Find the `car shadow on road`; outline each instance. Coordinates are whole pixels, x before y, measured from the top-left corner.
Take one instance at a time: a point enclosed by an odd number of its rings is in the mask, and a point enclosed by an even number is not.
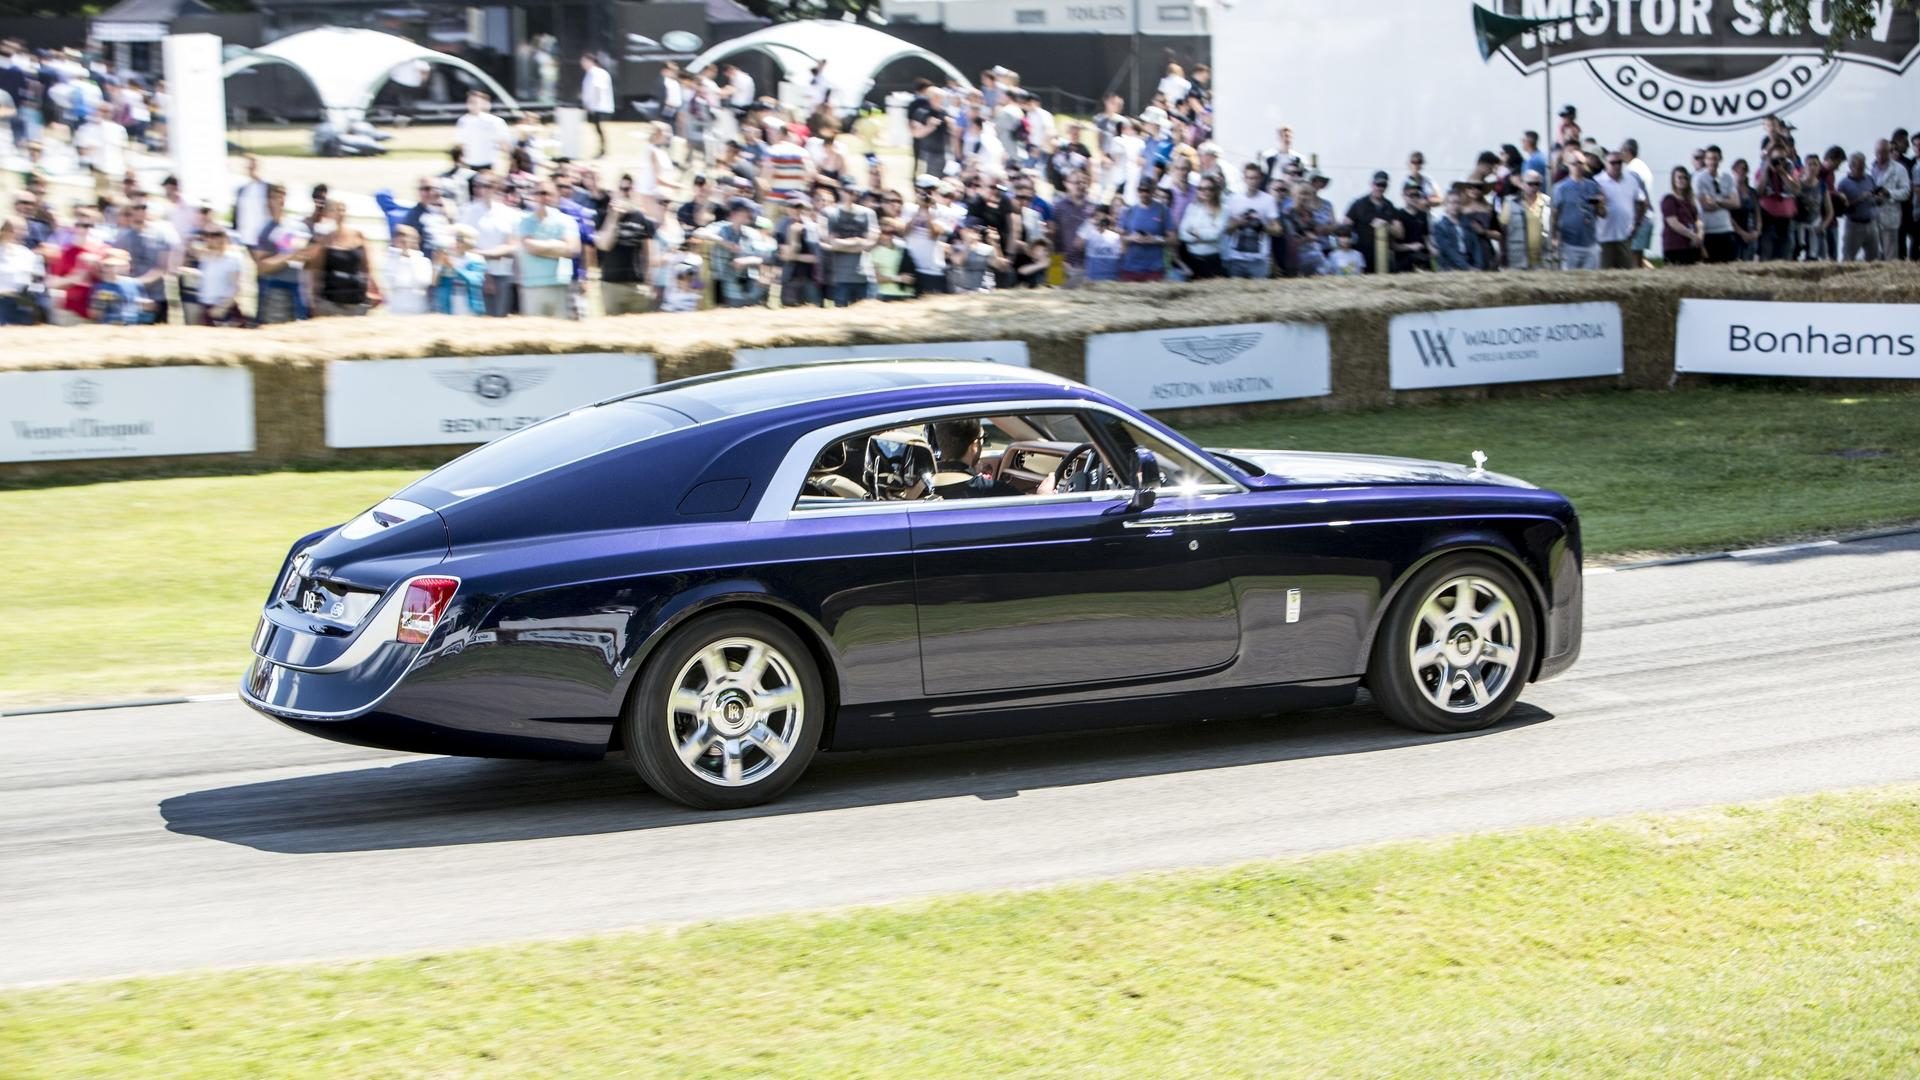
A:
[[[794,788],[772,804],[736,811],[694,811],[647,792],[624,759],[584,764],[453,758],[435,758],[198,791],[165,799],[158,806],[169,831],[285,854],[410,849],[696,826],[707,822],[954,798],[1006,799],[1030,790],[1392,749],[1501,735],[1553,719],[1546,710],[1521,703],[1502,724],[1483,731],[1447,736],[1422,735],[1397,727],[1369,704],[1308,713],[865,752],[822,754]]]

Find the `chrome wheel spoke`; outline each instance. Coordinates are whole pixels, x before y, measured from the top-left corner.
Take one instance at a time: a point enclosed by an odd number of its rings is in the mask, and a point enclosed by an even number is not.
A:
[[[755,695],[755,704],[764,713],[773,713],[789,709],[798,704],[800,700],[800,693],[795,687],[783,686],[776,689],[760,692]]]
[[[677,742],[677,748],[682,761],[692,765],[705,755],[717,737],[717,733],[705,721],[697,724],[693,732],[686,738]]]
[[[1471,621],[1476,615],[1478,609],[1474,589],[1474,580],[1464,579],[1458,582],[1454,590],[1454,600],[1450,615],[1454,621]]]
[[[731,784],[739,783],[742,776],[742,760],[745,747],[739,738],[721,740],[722,779]]]
[[[699,655],[698,662],[705,675],[707,688],[711,689],[731,673],[723,648],[719,645],[713,645]]]
[[[1428,628],[1436,640],[1444,637],[1451,620],[1448,611],[1439,602],[1438,595],[1428,601],[1421,609],[1419,615],[1420,619]]]
[[[789,745],[777,734],[762,721],[748,731],[745,736],[746,740],[763,751],[776,764],[785,759],[789,751]]]
[[[669,704],[672,711],[677,714],[689,714],[698,715],[703,705],[702,696],[697,692],[683,687],[672,692],[669,699]]]
[[[1438,661],[1437,680],[1428,691],[1430,697],[1443,708],[1447,707],[1451,699],[1453,685],[1456,671],[1445,659]]]
[[[1424,646],[1417,648],[1411,658],[1413,668],[1417,672],[1421,672],[1436,664],[1445,664],[1445,645],[1443,641],[1436,641]]]
[[[1480,672],[1471,670],[1468,675],[1468,685],[1472,695],[1473,703],[1476,708],[1485,706],[1492,698],[1485,681]]]
[[[1491,637],[1508,611],[1508,607],[1504,599],[1496,597],[1486,608],[1478,612],[1470,621],[1474,627],[1482,636]]]
[[[1514,667],[1518,659],[1518,651],[1510,646],[1493,642],[1486,642],[1482,648],[1482,654],[1484,659],[1498,666],[1510,669]]]
[[[750,647],[739,671],[739,677],[750,690],[758,691],[766,674],[768,661],[768,650],[762,645],[756,643]]]

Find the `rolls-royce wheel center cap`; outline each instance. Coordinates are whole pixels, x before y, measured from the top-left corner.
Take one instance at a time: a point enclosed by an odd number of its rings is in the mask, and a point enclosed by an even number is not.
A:
[[[1463,658],[1471,657],[1479,648],[1478,636],[1469,628],[1462,628],[1453,635],[1450,646]]]
[[[721,694],[714,702],[712,720],[713,724],[724,733],[730,735],[744,732],[750,724],[751,706],[745,695],[737,691],[728,691]]]

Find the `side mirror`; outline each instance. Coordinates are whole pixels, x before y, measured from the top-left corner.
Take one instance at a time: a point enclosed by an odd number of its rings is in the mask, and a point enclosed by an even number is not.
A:
[[[1152,451],[1144,447],[1134,447],[1133,489],[1128,509],[1138,511],[1148,509],[1155,505],[1157,498],[1157,488],[1161,475],[1156,456]]]

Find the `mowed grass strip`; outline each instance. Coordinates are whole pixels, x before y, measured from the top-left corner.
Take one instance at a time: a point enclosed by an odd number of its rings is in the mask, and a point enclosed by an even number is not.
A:
[[[331,966],[225,972],[0,994],[0,1073],[11,1077],[772,1076],[1718,1077],[1866,1077],[1911,1075],[1920,1057],[1920,854],[1920,788],[1907,787],[1384,848],[1083,886]]]
[[[346,521],[419,475],[407,470],[175,478],[0,492],[0,708],[38,702],[83,702],[234,688],[247,662],[249,634],[288,547],[305,532]]]
[[[1677,393],[1624,393],[1455,403],[1354,414],[1300,414],[1189,429],[1204,445],[1403,454],[1466,463],[1473,449],[1488,451],[1490,468],[1569,493],[1580,507],[1588,556],[1704,549],[1920,519],[1920,397],[1897,393],[1842,396],[1765,389],[1716,389]],[[411,481],[414,471],[361,471],[154,480],[0,492],[0,707],[230,689],[245,663],[247,635],[287,546],[305,531],[344,520]]]

